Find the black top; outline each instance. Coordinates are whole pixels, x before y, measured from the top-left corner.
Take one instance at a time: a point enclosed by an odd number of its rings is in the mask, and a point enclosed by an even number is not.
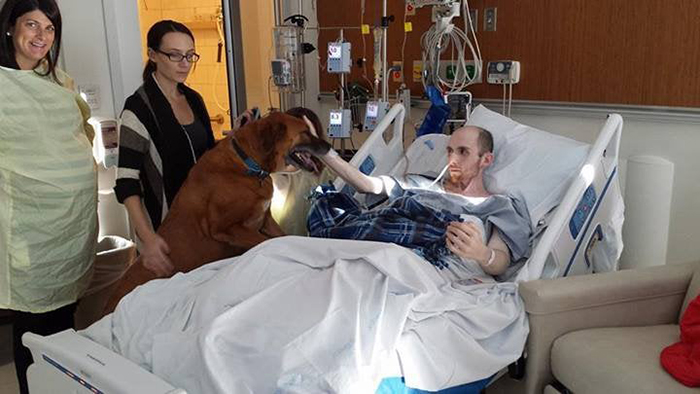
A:
[[[182,125],[187,134],[190,140],[195,153],[196,157],[201,157],[208,148],[207,131],[199,118],[195,117],[194,122],[188,125]]]
[[[179,91],[183,93],[195,116],[194,132],[195,140],[190,144],[189,134],[177,120],[171,106],[159,88],[154,78],[150,77],[145,80],[143,85],[126,100],[124,111],[129,111],[135,115],[136,121],[132,116],[126,117],[122,114],[120,133],[119,160],[115,193],[119,202],[123,202],[127,197],[134,195],[141,196],[154,228],[156,230],[164,218],[163,214],[172,203],[176,195],[196,161],[206,150],[214,146],[215,142],[208,114],[202,97],[195,91],[183,84],[178,85]],[[138,179],[133,175],[138,172]]]

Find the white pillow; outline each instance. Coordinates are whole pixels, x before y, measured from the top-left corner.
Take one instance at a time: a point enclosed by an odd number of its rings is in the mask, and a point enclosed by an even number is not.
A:
[[[495,159],[493,164],[486,170],[484,179],[487,189],[493,193],[508,193],[519,194],[525,199],[534,229],[538,221],[560,202],[572,180],[576,176],[588,153],[590,145],[521,124],[490,110],[481,105],[472,112],[468,124],[482,127],[493,134]],[[394,168],[391,175],[402,175],[406,173],[416,173],[436,177],[446,164],[446,155],[445,150],[449,136],[430,133],[415,140],[406,153],[408,166],[403,161]]]
[[[471,114],[468,124],[481,127],[491,132],[494,139],[495,162],[485,171],[485,184],[488,190],[494,193],[516,192],[521,194],[526,202],[534,229],[538,221],[560,202],[573,179],[577,176],[580,168],[587,156],[590,145],[578,141],[521,124],[479,105]]]

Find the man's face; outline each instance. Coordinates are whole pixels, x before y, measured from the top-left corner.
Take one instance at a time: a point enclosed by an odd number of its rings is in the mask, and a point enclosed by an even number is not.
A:
[[[452,183],[468,183],[491,163],[492,154],[488,152],[480,156],[478,140],[479,129],[471,127],[463,127],[454,132],[450,139],[447,147],[448,169]]]

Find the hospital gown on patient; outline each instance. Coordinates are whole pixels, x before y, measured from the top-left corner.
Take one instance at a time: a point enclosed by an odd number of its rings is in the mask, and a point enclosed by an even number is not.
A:
[[[388,196],[383,202],[369,202],[374,206],[370,209],[363,208],[360,203],[348,194],[327,190],[319,192],[309,214],[308,223],[310,235],[320,237],[390,242],[410,248],[436,267],[443,276],[452,280],[471,279],[491,280],[490,276],[485,273],[477,262],[460,258],[446,248],[445,237],[447,224],[454,221],[472,221],[481,229],[485,243],[496,230],[510,249],[513,263],[528,257],[530,226],[526,208],[520,199],[503,195],[493,195],[487,198],[473,199],[451,193],[445,193],[437,184],[421,176],[413,175],[402,178],[382,177]]]

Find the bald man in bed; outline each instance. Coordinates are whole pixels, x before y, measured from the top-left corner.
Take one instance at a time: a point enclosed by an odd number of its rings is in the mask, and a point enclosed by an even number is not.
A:
[[[443,179],[441,185],[431,182],[429,186],[438,190],[463,196],[478,204],[493,195],[485,188],[483,177],[484,171],[494,161],[492,133],[478,127],[466,126],[455,131],[450,138],[446,151],[448,159],[448,176]],[[476,261],[485,273],[494,276],[503,274],[512,262],[512,254],[510,249],[497,230],[492,232],[487,241],[482,232],[484,227],[470,221],[452,221],[447,225],[446,240],[447,248],[461,258]],[[373,194],[392,194],[387,189],[387,180],[377,177],[367,176],[341,158],[334,150],[319,159],[359,192]],[[526,221],[519,221],[520,227]]]

